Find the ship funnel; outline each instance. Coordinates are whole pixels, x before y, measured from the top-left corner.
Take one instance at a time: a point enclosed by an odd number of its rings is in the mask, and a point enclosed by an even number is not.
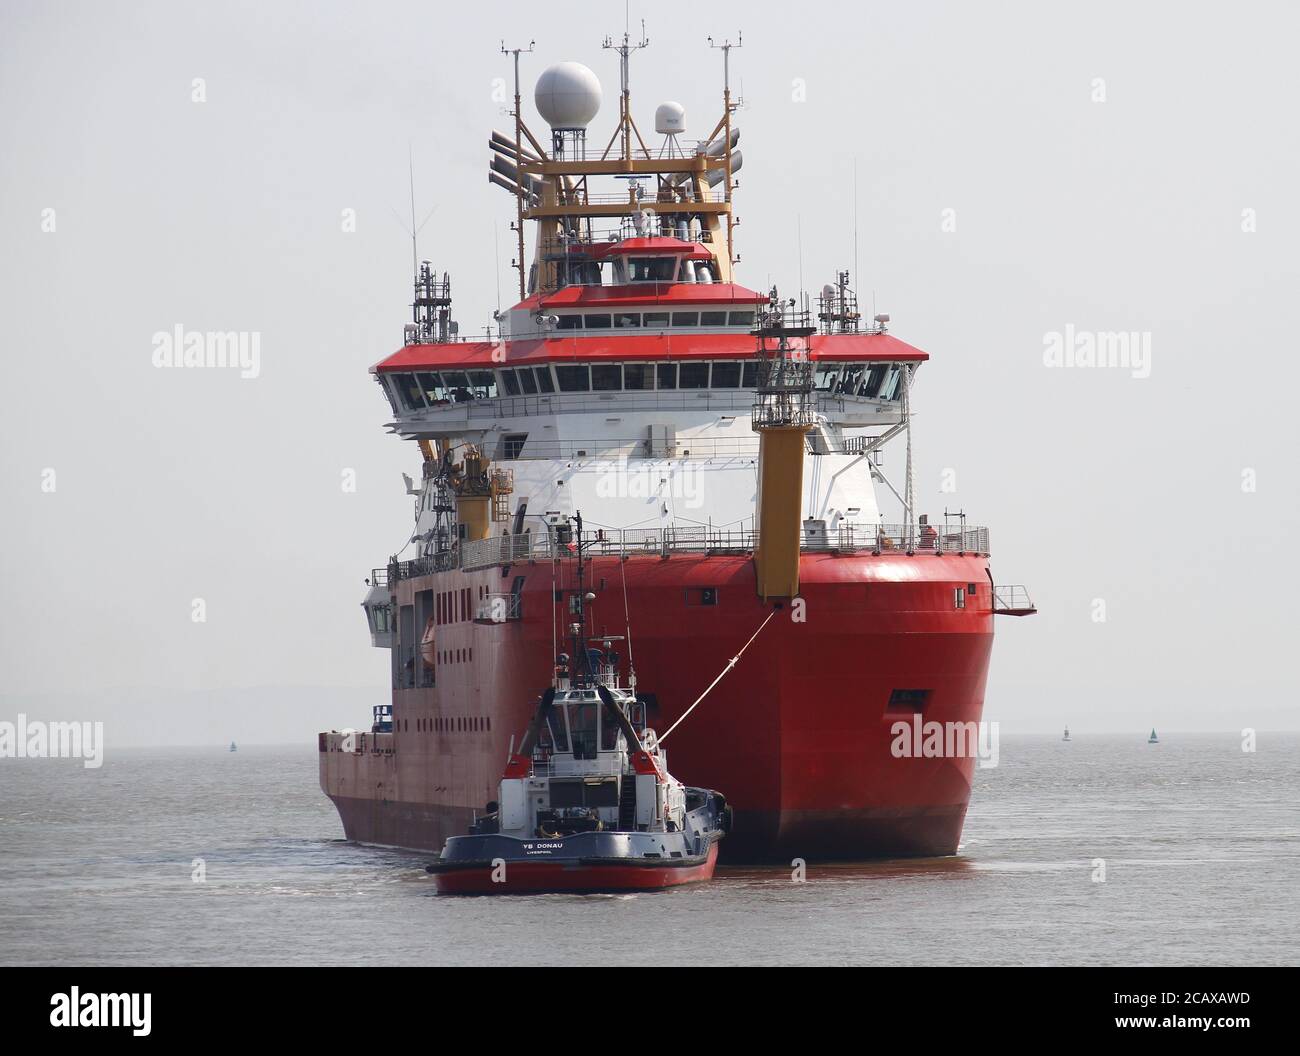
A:
[[[534,98],[538,112],[554,131],[584,130],[598,112],[602,101],[602,92],[600,82],[592,70],[581,63],[566,61],[548,67],[540,76],[536,84]]]

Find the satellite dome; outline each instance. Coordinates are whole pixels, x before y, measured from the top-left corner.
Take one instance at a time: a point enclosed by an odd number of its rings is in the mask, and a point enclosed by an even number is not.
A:
[[[685,131],[684,119],[685,111],[683,106],[675,101],[666,101],[659,105],[655,112],[655,129],[658,134],[668,135],[681,133]]]
[[[566,61],[551,66],[542,72],[535,87],[535,103],[538,111],[549,126],[557,130],[584,129],[598,112],[602,99],[600,82],[592,70],[581,63]]]

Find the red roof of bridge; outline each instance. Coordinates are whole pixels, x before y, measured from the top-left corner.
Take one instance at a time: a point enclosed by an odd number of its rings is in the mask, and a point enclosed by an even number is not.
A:
[[[756,357],[756,339],[747,332],[635,334],[613,330],[572,336],[568,334],[502,342],[472,342],[409,345],[372,367],[375,372],[396,372],[426,369],[478,368],[483,369],[549,362],[631,361],[705,359],[748,359]],[[927,361],[928,354],[888,334],[813,335],[810,339],[813,360],[854,361]]]

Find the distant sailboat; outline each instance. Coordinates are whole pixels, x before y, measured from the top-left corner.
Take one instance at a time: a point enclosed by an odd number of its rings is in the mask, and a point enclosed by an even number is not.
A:
[[[237,746],[234,740],[230,743],[229,752],[237,752]]]
[[[1067,725],[1064,730],[1063,741],[1069,742],[1071,738],[1069,730]]]
[[[1148,744],[1154,744],[1159,743],[1157,735],[1155,729],[1153,728],[1150,735],[1148,739]]]

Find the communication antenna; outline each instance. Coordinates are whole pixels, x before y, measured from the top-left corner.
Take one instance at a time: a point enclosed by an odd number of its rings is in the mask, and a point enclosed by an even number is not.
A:
[[[522,48],[507,49],[502,40],[500,49],[502,54],[513,56],[514,95],[513,114],[515,121],[515,155],[517,164],[522,161],[522,128],[519,60],[520,54],[533,52],[536,42],[532,39],[526,49]],[[517,196],[517,208],[518,258],[515,264],[519,274],[519,297],[521,301],[525,298],[525,242],[523,216],[523,196]]]
[[[633,122],[630,109],[630,55],[635,51],[647,47],[650,42],[645,32],[645,22],[641,20],[641,39],[635,44],[631,43],[630,33],[626,27],[620,44],[616,44],[608,34],[602,43],[602,48],[618,51],[620,61],[621,110],[619,124],[614,136],[622,135],[622,156],[625,161],[631,161],[631,138],[634,132],[646,158],[650,157],[650,153]],[[608,155],[608,146],[604,152]]]
[[[725,202],[732,202],[732,187],[733,179],[731,141],[731,115],[736,108],[731,99],[729,72],[730,50],[743,46],[743,36],[738,31],[737,40],[734,44],[728,39],[716,45],[712,37],[708,37],[709,48],[722,50],[724,58],[724,153],[725,169],[724,186]],[[734,246],[734,219],[730,208],[727,212],[727,247],[729,267],[735,263]]]

